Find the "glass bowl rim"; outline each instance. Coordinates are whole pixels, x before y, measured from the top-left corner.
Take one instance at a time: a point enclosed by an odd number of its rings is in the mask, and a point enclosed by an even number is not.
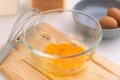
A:
[[[94,49],[95,49],[102,39],[103,35],[102,29],[100,24],[99,23],[95,18],[88,14],[82,11],[73,9],[52,9],[54,10],[43,11],[45,12],[40,12],[38,16],[33,16],[32,18],[33,20],[32,21],[36,20],[38,18],[44,14],[51,12],[60,11],[62,10],[66,12],[74,12],[79,13],[88,17],[90,17],[90,19],[91,19],[98,25],[99,29],[99,35],[98,39],[95,44],[92,44],[94,45],[84,51],[79,53],[73,54],[74,55],[61,56],[50,54],[48,54],[39,50],[35,49],[32,47],[30,45],[27,41],[25,37],[27,27],[23,29],[22,34],[22,39],[27,48],[34,54],[45,57],[52,58],[69,58],[79,56],[87,53]]]

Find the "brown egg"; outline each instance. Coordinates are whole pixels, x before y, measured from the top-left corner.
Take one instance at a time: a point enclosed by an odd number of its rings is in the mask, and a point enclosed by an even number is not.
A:
[[[107,15],[112,17],[116,19],[119,24],[120,22],[120,9],[114,7],[109,9],[108,10]]]
[[[104,16],[106,17],[102,17],[99,22],[100,22],[101,25],[103,29],[113,29],[118,27],[118,25],[117,21],[113,18],[109,16]]]

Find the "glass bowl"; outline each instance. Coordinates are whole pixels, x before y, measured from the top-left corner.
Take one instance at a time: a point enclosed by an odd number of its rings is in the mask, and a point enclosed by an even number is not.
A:
[[[22,33],[22,39],[27,48],[31,51],[31,57],[33,58],[34,62],[38,69],[42,70],[47,73],[58,75],[66,75],[74,73],[79,71],[82,70],[91,59],[97,46],[98,46],[102,38],[102,32],[100,24],[91,16],[83,12],[78,10],[60,9],[54,9],[56,10],[51,10],[39,13],[39,14],[32,16],[27,20],[23,26],[25,27]],[[47,54],[46,47],[53,45],[55,46],[50,47],[51,51],[55,53],[54,54],[48,53]],[[61,45],[63,46],[59,48],[62,48],[61,52],[56,52],[57,49],[58,51],[58,46]],[[74,47],[74,49],[78,48],[79,47],[78,51],[72,50]],[[66,49],[67,47],[67,52],[64,52]],[[52,28],[49,27],[53,26],[52,27]],[[68,47],[65,46],[69,45],[68,46]],[[56,45],[57,47],[57,48],[55,47]],[[78,18],[79,16],[79,20]],[[87,19],[87,23],[86,21]],[[72,45],[72,49],[71,47]],[[62,53],[63,50],[63,54]]]

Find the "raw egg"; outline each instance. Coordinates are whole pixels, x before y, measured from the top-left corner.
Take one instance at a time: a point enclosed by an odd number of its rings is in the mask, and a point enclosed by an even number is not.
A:
[[[107,14],[107,15],[112,17],[117,20],[118,23],[120,23],[120,9],[118,8],[113,7],[113,8],[108,9]]]
[[[113,29],[118,27],[118,25],[117,21],[113,18],[109,16],[105,16],[101,18],[100,21],[99,21],[103,29]]]

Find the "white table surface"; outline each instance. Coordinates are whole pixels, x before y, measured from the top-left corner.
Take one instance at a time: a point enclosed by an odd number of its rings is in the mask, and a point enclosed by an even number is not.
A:
[[[104,40],[102,40],[102,41],[96,52],[97,53],[99,53],[103,55],[110,60],[119,65],[120,65],[120,36],[119,38]],[[9,35],[10,31],[12,28],[16,20],[20,13],[26,9],[27,8],[29,8],[29,6],[26,6],[25,2],[26,2],[25,0],[21,0],[20,10],[19,10],[18,14],[17,14],[13,16],[8,16],[0,17],[0,45],[2,45],[6,42]],[[81,0],[67,0],[67,8],[69,9],[73,8],[74,4],[77,4],[75,3]],[[0,80],[8,80],[1,72],[0,74]]]

